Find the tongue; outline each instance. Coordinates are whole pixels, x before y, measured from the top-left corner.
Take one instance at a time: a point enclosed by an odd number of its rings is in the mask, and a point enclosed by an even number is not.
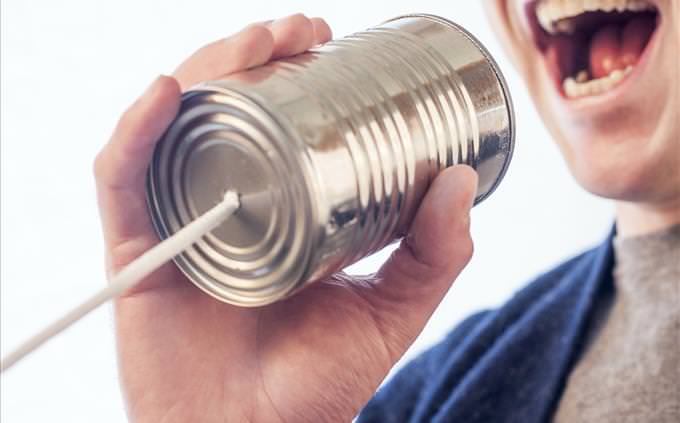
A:
[[[590,50],[590,73],[592,78],[603,78],[618,69],[622,70],[629,66],[636,64],[655,28],[655,18],[644,16],[631,19],[623,28],[614,24],[606,26],[596,32],[591,41]]]
[[[653,17],[639,17],[630,21],[624,28],[622,38],[621,56],[620,59],[624,67],[631,65],[635,65],[639,59],[656,27],[656,19]]]

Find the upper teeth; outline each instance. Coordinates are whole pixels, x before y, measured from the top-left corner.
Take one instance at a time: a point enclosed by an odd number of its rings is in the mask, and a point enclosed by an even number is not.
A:
[[[586,12],[601,11],[609,12],[616,11],[620,12],[627,11],[631,11],[638,12],[648,10],[654,10],[655,8],[649,1],[645,0],[540,0],[536,8],[537,18],[543,29],[551,33],[560,32],[573,32],[573,23],[568,21],[559,22],[564,19],[574,17]]]

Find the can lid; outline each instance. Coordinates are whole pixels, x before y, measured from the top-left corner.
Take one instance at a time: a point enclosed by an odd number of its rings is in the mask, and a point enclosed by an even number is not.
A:
[[[149,171],[148,184],[148,200],[153,223],[161,239],[171,235],[215,205],[228,189],[239,192],[241,206],[233,216],[174,260],[186,275],[202,289],[220,300],[242,305],[261,305],[282,297],[304,279],[311,240],[304,234],[310,224],[312,210],[301,172],[291,170],[299,167],[298,160],[288,149],[280,148],[282,141],[289,138],[282,127],[262,108],[251,99],[229,90],[217,90],[213,87],[188,92],[184,96],[180,113],[157,146]]]

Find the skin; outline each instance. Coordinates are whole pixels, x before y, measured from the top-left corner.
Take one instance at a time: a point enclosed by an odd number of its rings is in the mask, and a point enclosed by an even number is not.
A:
[[[558,92],[542,56],[534,42],[523,9],[530,0],[485,0],[484,4],[495,29],[523,78],[542,118],[561,151],[568,166],[579,184],[592,193],[615,201],[617,214],[617,229],[619,234],[626,237],[652,232],[680,222],[680,125],[677,120],[680,113],[680,81],[678,77],[680,34],[680,3],[674,0],[651,0],[660,12],[662,21],[644,64],[644,69],[631,83],[604,98],[587,98],[577,101],[566,100]]]
[[[469,233],[469,212],[476,191],[477,175],[470,167],[458,166],[445,171],[433,182],[404,241],[376,274],[362,280],[339,273],[284,301],[263,308],[245,309],[223,304],[202,293],[171,264],[167,264],[114,303],[120,375],[131,422],[301,422],[350,421],[373,394],[392,366],[412,343],[471,256],[472,244]],[[181,64],[172,77],[160,76],[122,116],[111,139],[98,156],[94,168],[107,252],[108,273],[113,274],[158,242],[145,208],[144,177],[156,142],[178,111],[181,91],[197,83],[265,63],[271,59],[300,53],[331,38],[330,30],[323,20],[296,15],[270,23],[252,25],[235,35],[203,47]]]
[[[444,171],[431,186],[403,243],[376,274],[361,280],[339,273],[285,301],[260,309],[242,309],[217,302],[194,287],[171,263],[161,268],[139,286],[116,301],[115,310],[121,380],[130,419],[135,422],[350,421],[366,403],[397,360],[412,343],[472,254],[468,214],[476,187],[476,175],[470,168],[459,166]],[[618,231],[625,236],[652,231],[680,221],[680,166],[678,116],[677,54],[663,54],[659,51],[676,51],[680,37],[677,2],[659,0],[658,4],[666,19],[652,64],[656,69],[652,77],[644,77],[605,107],[587,100],[576,106],[566,103],[554,88],[537,49],[525,48],[533,44],[518,12],[524,0],[484,0],[490,17],[524,78],[540,112],[577,180],[590,192],[616,201]],[[121,119],[111,139],[94,163],[110,273],[114,273],[158,242],[148,217],[144,196],[144,177],[155,143],[178,110],[181,91],[197,83],[262,64],[274,58],[296,54],[331,38],[330,30],[323,20],[296,15],[275,22],[252,25],[234,36],[202,47],[182,64],[171,77],[159,77]]]

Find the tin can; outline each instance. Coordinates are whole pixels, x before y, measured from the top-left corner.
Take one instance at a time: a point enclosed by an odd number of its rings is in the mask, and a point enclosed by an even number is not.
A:
[[[153,223],[161,239],[169,236],[219,202],[227,189],[239,192],[242,206],[230,219],[175,259],[175,263],[198,287],[219,300],[241,306],[261,306],[285,298],[307,284],[317,281],[380,249],[404,235],[433,177],[446,167],[461,163],[473,166],[480,176],[476,204],[489,196],[502,179],[513,153],[515,127],[510,95],[498,66],[480,43],[461,27],[443,18],[430,15],[407,15],[292,57],[200,85],[184,94],[180,112],[157,146],[148,174],[148,202]]]

